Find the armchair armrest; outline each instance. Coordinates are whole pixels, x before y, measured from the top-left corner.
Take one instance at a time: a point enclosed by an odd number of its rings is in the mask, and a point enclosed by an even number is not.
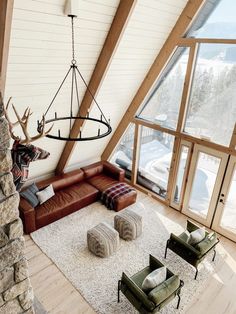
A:
[[[104,173],[105,173],[110,176],[119,181],[124,181],[125,175],[125,173],[124,169],[121,169],[106,161],[104,161],[103,164],[103,169]]]
[[[126,293],[126,290],[130,290],[129,291],[133,296],[135,298],[140,302],[140,308],[143,306],[149,310],[151,311],[155,308],[155,304],[150,300],[148,298],[144,291],[139,288],[123,271],[122,276],[121,283],[124,287],[124,293]]]
[[[20,216],[23,222],[24,230],[26,234],[28,234],[36,230],[35,213],[35,209],[22,197],[21,196],[19,206]]]
[[[191,255],[197,258],[200,256],[200,252],[197,250],[192,246],[181,239],[177,236],[172,233],[171,232],[170,239],[167,241],[170,241],[171,244],[175,244],[170,247],[174,248],[174,245],[178,246],[178,249],[180,249],[184,251],[185,253],[189,252],[189,255]]]

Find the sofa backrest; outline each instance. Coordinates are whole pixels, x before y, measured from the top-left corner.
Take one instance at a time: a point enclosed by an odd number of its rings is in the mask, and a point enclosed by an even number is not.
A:
[[[61,175],[55,176],[51,178],[41,181],[36,183],[37,187],[40,189],[44,188],[49,185],[52,184],[54,191],[56,191],[67,187],[74,184],[81,182],[84,178],[84,173],[82,170],[78,169]]]
[[[97,162],[91,165],[81,168],[81,169],[84,173],[85,177],[85,179],[88,179],[94,176],[101,174],[103,171],[103,162],[99,161],[101,162]]]

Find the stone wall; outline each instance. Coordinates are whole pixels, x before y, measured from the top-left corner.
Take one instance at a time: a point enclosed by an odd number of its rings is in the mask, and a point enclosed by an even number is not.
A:
[[[8,124],[3,114],[2,104],[0,102],[0,313],[3,314],[34,313],[33,306],[33,291],[30,283],[28,271],[28,265],[24,255],[24,243],[22,223],[19,217],[19,212],[18,208],[19,202],[19,194],[16,192],[11,172],[12,163],[10,149],[9,151],[10,139],[8,128]]]

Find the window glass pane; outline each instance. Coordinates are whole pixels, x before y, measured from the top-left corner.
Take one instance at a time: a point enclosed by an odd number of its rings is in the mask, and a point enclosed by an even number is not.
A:
[[[236,45],[212,44],[202,44],[199,51],[194,75],[186,121],[184,131],[198,137],[206,138],[214,142],[227,146],[229,145],[233,131],[236,119]]]
[[[180,47],[176,51],[163,73],[160,79],[155,86],[148,99],[145,103],[138,117],[161,125],[168,128],[175,129],[177,125],[178,119],[179,109],[181,101],[188,58],[189,52],[189,48],[185,48]]]
[[[204,38],[223,38],[232,39],[236,38],[236,21],[235,17],[236,7],[236,0],[220,0],[222,1],[217,0],[211,1],[213,0],[208,0],[200,12],[187,35],[187,37]]]
[[[167,188],[173,148],[174,140],[174,136],[158,131],[146,127],[142,127],[141,136],[140,158],[139,159],[138,171],[137,182],[141,185],[154,192],[165,199]]]
[[[179,204],[180,200],[181,193],[183,181],[186,165],[189,152],[189,147],[182,145],[181,150],[179,165],[177,175],[174,198],[174,202],[178,204]]]
[[[236,209],[235,211],[236,205],[236,166],[235,166],[231,183],[227,197],[227,199],[224,205],[224,209],[223,214],[221,220],[221,226],[226,229],[230,230],[232,232],[236,233]]]
[[[198,159],[193,182],[191,194],[189,204],[189,209],[200,216],[205,218],[207,215],[215,183],[221,160],[220,158],[201,152],[198,154]]]
[[[127,130],[124,134],[120,142],[119,143],[110,159],[110,162],[119,167],[125,170],[125,174],[128,179],[131,179],[132,163],[133,154],[134,136],[134,128],[135,130],[134,124],[130,124],[130,125]]]

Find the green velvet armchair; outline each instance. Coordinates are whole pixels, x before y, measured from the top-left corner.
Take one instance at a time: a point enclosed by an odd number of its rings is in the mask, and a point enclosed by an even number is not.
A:
[[[203,260],[210,251],[214,251],[212,261],[215,261],[216,252],[215,248],[219,241],[215,232],[209,233],[205,230],[205,238],[200,242],[195,245],[191,245],[187,243],[188,237],[185,231],[178,236],[171,233],[170,238],[167,240],[165,252],[165,259],[167,255],[167,249],[170,249],[190,264],[195,267],[196,270],[195,277],[196,280],[198,273],[198,267],[199,263]],[[201,227],[187,220],[187,226],[186,230],[190,233]]]
[[[151,254],[149,257],[149,265],[131,277],[129,277],[123,272],[121,280],[118,281],[118,302],[120,302],[120,290],[130,302],[141,314],[156,313],[174,298],[178,295],[178,301],[177,308],[179,307],[180,301],[180,292],[183,285],[184,284],[182,280],[180,280],[178,276],[173,274],[170,270],[167,269],[167,277],[165,281],[154,288],[150,291],[144,292],[141,288],[144,279],[148,275],[153,271],[158,268],[165,266],[154,257]]]

